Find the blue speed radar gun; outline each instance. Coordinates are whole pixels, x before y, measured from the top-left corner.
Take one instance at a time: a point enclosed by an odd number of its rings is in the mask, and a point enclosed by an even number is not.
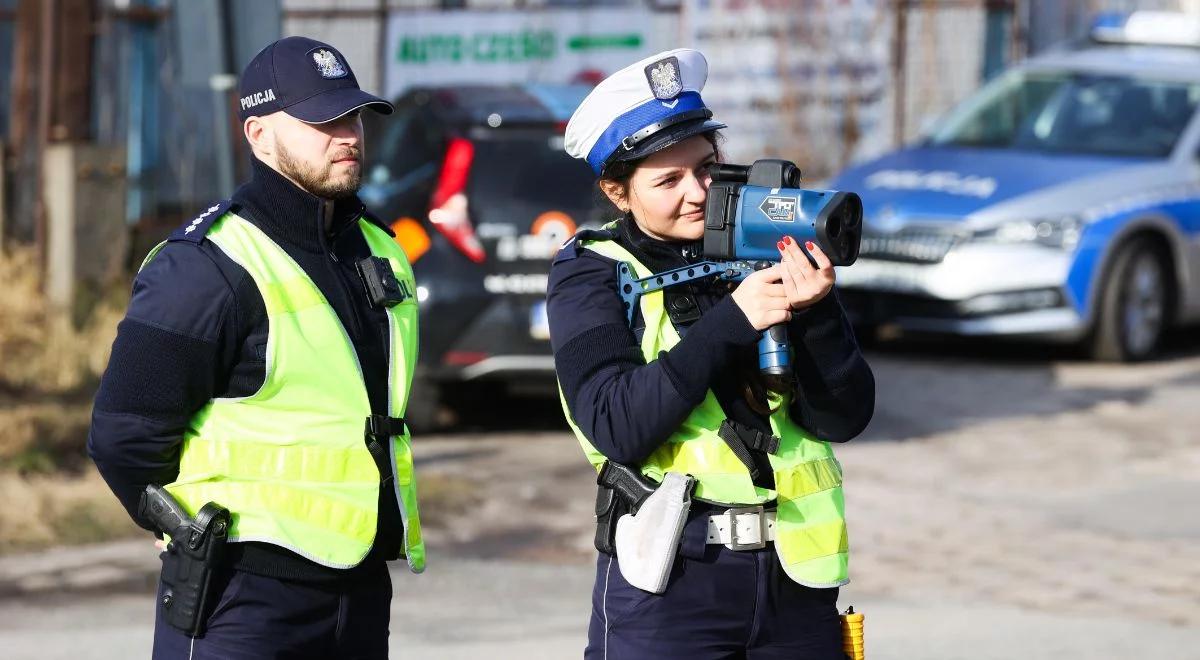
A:
[[[619,289],[626,304],[627,319],[630,323],[642,295],[687,282],[705,279],[739,282],[754,271],[769,267],[779,259],[777,244],[784,236],[790,236],[802,246],[807,241],[815,241],[836,266],[850,266],[858,257],[862,228],[862,203],[858,195],[851,192],[810,190],[801,189],[801,172],[795,164],[784,160],[764,159],[749,165],[715,164],[710,170],[712,178],[707,200],[703,241],[703,262],[638,279],[627,264],[620,264],[618,270]],[[759,369],[766,376],[785,376],[790,368],[790,351],[785,327],[781,324],[765,330],[759,344]]]

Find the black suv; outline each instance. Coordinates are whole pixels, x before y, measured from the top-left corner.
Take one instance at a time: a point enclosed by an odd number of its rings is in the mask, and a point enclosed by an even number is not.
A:
[[[580,227],[598,225],[612,209],[596,195],[592,170],[582,161],[571,159],[562,149],[565,122],[591,88],[583,85],[474,86],[414,88],[395,101],[396,113],[386,117],[364,112],[366,170],[360,195],[369,208],[390,223],[414,267],[420,311],[420,353],[407,418],[415,429],[430,430],[454,419],[453,412],[465,404],[515,392],[554,392],[553,361],[548,338],[544,299],[550,260],[560,245]]]

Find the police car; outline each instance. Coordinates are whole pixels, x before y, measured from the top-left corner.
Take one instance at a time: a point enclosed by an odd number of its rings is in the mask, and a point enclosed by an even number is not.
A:
[[[1003,73],[949,113],[920,143],[846,170],[832,181],[831,188],[860,192],[864,201],[865,229],[860,260],[837,274],[846,305],[860,327],[892,322],[907,330],[994,337],[1027,337],[1083,344],[1097,360],[1138,360],[1153,354],[1166,328],[1200,317],[1200,172],[1200,19],[1172,14],[1137,12],[1097,18],[1086,42],[1027,61]]]

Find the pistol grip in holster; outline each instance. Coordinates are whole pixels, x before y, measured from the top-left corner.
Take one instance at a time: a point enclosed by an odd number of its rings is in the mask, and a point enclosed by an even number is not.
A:
[[[629,512],[629,507],[621,501],[613,489],[600,485],[597,490],[597,495],[595,507],[596,529],[594,544],[598,551],[611,555],[615,554],[615,536],[617,519]]]
[[[632,467],[611,461],[605,461],[597,477],[598,488],[595,509],[597,525],[594,544],[598,551],[611,555],[616,553],[615,539],[617,522],[623,515],[636,512],[641,503],[653,492],[657,485],[644,477]]]

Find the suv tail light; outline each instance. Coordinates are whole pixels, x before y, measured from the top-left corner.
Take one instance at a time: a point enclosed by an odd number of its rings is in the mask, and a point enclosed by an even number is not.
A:
[[[404,251],[410,263],[414,263],[427,252],[430,246],[430,237],[418,220],[408,217],[403,217],[398,219],[391,225],[396,241]]]
[[[452,138],[448,146],[442,168],[432,197],[429,218],[434,227],[454,245],[457,249],[474,262],[481,263],[485,260],[485,252],[474,231],[468,212],[468,203],[465,191],[468,175],[474,156],[474,146],[469,140],[462,138]]]

